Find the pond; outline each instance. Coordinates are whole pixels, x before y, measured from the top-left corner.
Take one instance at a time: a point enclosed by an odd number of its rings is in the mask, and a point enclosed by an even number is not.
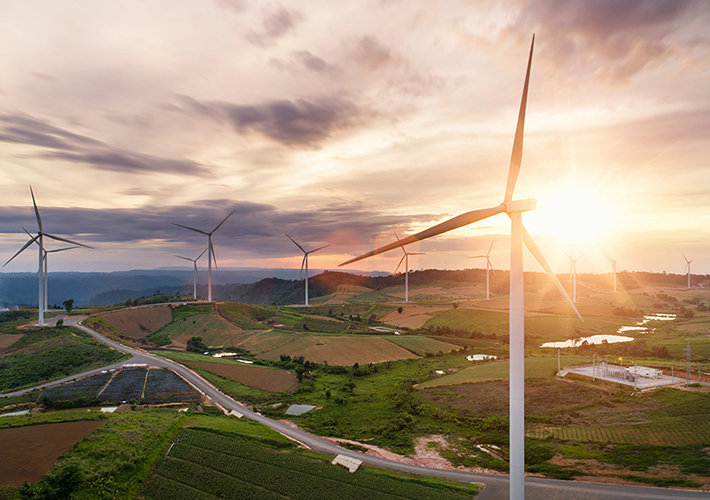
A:
[[[677,319],[675,314],[657,313],[651,315],[644,315],[644,319],[642,321],[638,321],[635,326],[623,326],[618,329],[617,333],[631,332],[633,331],[641,333],[646,333],[653,332],[656,328],[651,328],[642,325],[645,325],[651,321],[669,321]]]
[[[465,358],[469,361],[479,361],[491,359],[493,360],[497,359],[497,356],[492,355],[480,354],[472,354],[474,355],[469,355]]]
[[[313,405],[298,404],[294,404],[289,406],[285,413],[288,415],[294,415],[296,416],[301,415],[317,407]]]
[[[575,340],[571,339],[561,342],[548,342],[541,345],[541,347],[563,348],[572,347],[583,345],[585,341],[589,344],[603,344],[605,339],[607,343],[628,342],[635,340],[631,337],[616,335],[592,335],[594,336],[580,338]]]

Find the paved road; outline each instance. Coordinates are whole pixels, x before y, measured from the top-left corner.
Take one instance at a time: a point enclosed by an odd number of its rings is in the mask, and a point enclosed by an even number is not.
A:
[[[211,400],[229,411],[234,410],[249,418],[257,421],[315,450],[335,455],[340,454],[350,456],[369,464],[389,469],[424,475],[441,477],[466,482],[478,483],[485,486],[484,490],[477,498],[481,500],[494,500],[508,498],[508,476],[489,475],[458,471],[449,471],[409,465],[391,461],[356,452],[342,448],[318,437],[282,424],[252,411],[221,392],[195,372],[182,365],[139,349],[130,348],[109,339],[79,323],[86,317],[73,316],[65,319],[65,324],[79,328],[101,342],[122,352],[134,355],[131,359],[113,366],[118,366],[129,363],[144,364],[151,366],[169,368],[177,373],[202,392]],[[599,483],[576,482],[534,478],[525,478],[526,498],[530,500],[617,500],[640,499],[649,500],[710,499],[710,493],[684,490],[674,490],[637,486],[614,485]],[[55,381],[50,385],[56,385],[60,381]],[[94,373],[105,368],[86,373]],[[86,375],[82,374],[67,379]]]

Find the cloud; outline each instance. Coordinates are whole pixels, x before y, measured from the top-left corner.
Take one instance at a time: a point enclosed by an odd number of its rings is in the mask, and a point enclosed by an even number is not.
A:
[[[73,163],[84,164],[96,169],[134,173],[148,173],[153,172],[206,176],[210,174],[203,166],[189,160],[163,158],[113,147],[100,141],[78,134],[63,129],[29,116],[13,115],[1,115],[0,120],[0,142],[36,146],[50,151],[32,153],[35,157],[52,160],[62,160]]]
[[[295,27],[304,17],[301,12],[291,10],[281,7],[272,11],[263,10],[262,14],[261,25],[261,30],[253,30],[248,32],[245,37],[250,42],[255,45],[262,47],[266,47],[272,45],[274,41],[292,31]]]
[[[507,34],[517,37],[523,32],[527,41],[528,34],[536,31],[542,35],[539,40],[544,46],[543,52],[556,64],[578,66],[580,70],[592,71],[595,77],[611,83],[624,83],[642,69],[660,64],[681,49],[682,44],[671,35],[679,29],[694,15],[700,3],[693,0],[593,0],[536,0],[525,3],[515,23],[507,30]]]
[[[374,112],[360,108],[348,101],[336,98],[323,98],[309,101],[301,99],[295,101],[285,100],[277,100],[255,105],[240,105],[223,102],[212,102],[202,103],[190,98],[182,98],[184,102],[201,114],[230,124],[239,134],[258,133],[281,144],[289,146],[315,147],[321,142],[331,137],[334,133],[354,128],[373,116]]]
[[[358,40],[352,50],[352,56],[355,62],[362,68],[372,71],[378,70],[393,64],[396,60],[391,51],[382,45],[375,39],[368,36],[364,36]]]

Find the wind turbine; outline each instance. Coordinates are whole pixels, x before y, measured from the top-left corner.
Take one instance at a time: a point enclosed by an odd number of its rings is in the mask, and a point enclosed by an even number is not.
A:
[[[405,302],[409,302],[408,297],[408,276],[409,272],[408,259],[409,255],[423,255],[426,253],[412,252],[407,252],[403,245],[401,248],[404,254],[398,265],[395,270],[396,275],[397,271],[402,263],[402,261],[405,261]],[[396,238],[399,242],[399,236],[394,232]]]
[[[481,255],[469,257],[467,258],[486,258],[486,274],[487,296],[487,300],[491,299],[490,298],[489,287],[489,273],[492,268],[493,270],[490,260],[490,255],[494,241],[495,241],[495,235],[488,250],[488,251],[485,255]]]
[[[217,267],[217,263],[212,240],[212,236],[221,226],[235,211],[232,211],[229,215],[222,220],[211,232],[208,232],[198,229],[175,223],[173,223],[174,225],[200,233],[208,236],[208,248],[207,246],[208,254],[208,301],[212,303],[212,260],[214,257],[215,263],[215,267]]]
[[[688,260],[686,256],[682,254],[686,262],[686,268],[685,268],[687,275],[687,287],[689,288],[691,287],[690,282],[690,274],[691,268],[690,264],[694,261],[694,259],[690,260]]]
[[[577,261],[581,259],[585,255],[583,254],[575,259],[572,254],[564,253],[570,260],[570,273],[573,279],[573,302],[576,303],[576,288],[577,290],[576,283],[576,265]]]
[[[194,279],[193,296],[194,300],[197,300],[197,287],[198,273],[197,262],[204,254],[208,249],[205,249],[197,258],[193,259],[177,255],[174,256],[176,257],[193,262],[194,266]]]
[[[33,237],[14,255],[2,266],[4,267],[26,249],[34,243],[38,243],[38,287],[39,297],[38,301],[39,317],[38,325],[44,325],[44,313],[46,306],[45,279],[43,269],[46,265],[44,259],[45,259],[44,240],[45,236],[52,239],[70,244],[87,248],[93,247],[66,239],[47,233],[43,232],[43,227],[41,218],[31,186],[30,187],[31,194],[38,227],[38,231],[37,235]]]
[[[553,281],[577,315],[582,319],[579,313],[530,235],[522,224],[522,213],[535,209],[536,203],[535,199],[513,200],[513,193],[521,166],[526,105],[534,41],[533,35],[524,86],[503,202],[498,206],[467,212],[411,236],[376,249],[345,262],[341,266],[412,243],[444,233],[505,212],[511,220],[511,243],[509,329],[510,343],[510,499],[524,500],[524,302],[523,259],[522,248],[523,242]]]
[[[304,269],[305,264],[305,305],[308,306],[309,305],[308,286],[308,255],[322,249],[327,247],[329,244],[322,246],[310,251],[307,251],[292,238],[287,234],[285,235],[304,253],[304,257],[302,261],[301,270],[299,274],[299,280]]]
[[[616,283],[616,264],[618,259],[616,260],[612,259],[612,258],[605,254],[605,255],[612,263],[613,283],[613,291],[615,294],[617,290]]]

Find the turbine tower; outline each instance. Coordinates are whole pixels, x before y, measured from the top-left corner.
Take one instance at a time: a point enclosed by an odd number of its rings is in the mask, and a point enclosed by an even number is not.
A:
[[[197,258],[193,259],[177,255],[174,256],[176,257],[193,262],[194,266],[194,275],[193,282],[194,280],[193,291],[193,299],[197,301],[197,289],[198,273],[197,262],[204,254],[208,249],[205,249]]]
[[[524,243],[552,280],[581,320],[579,313],[530,235],[522,224],[522,213],[535,209],[536,201],[532,199],[513,200],[513,193],[521,166],[526,105],[534,41],[533,35],[519,114],[518,118],[504,199],[499,206],[467,212],[403,239],[376,249],[345,262],[341,266],[412,243],[444,233],[502,213],[507,214],[511,220],[511,243],[509,329],[510,344],[510,498],[516,500],[524,500],[524,303],[523,258],[522,247]]]
[[[308,258],[309,254],[310,254],[327,247],[329,244],[322,246],[310,251],[307,251],[292,238],[287,234],[285,235],[304,253],[304,257],[302,261],[301,270],[299,274],[299,280],[304,270],[304,264],[305,266],[305,305],[308,306],[309,305],[308,286]]]
[[[200,233],[208,236],[208,248],[207,246],[208,254],[208,301],[212,303],[212,261],[213,257],[217,268],[217,263],[212,240],[212,236],[221,226],[235,211],[232,211],[229,215],[222,220],[212,231],[208,232],[198,229],[175,223],[173,223],[174,225]]]
[[[572,275],[573,283],[573,302],[576,303],[576,289],[577,291],[576,282],[576,265],[577,261],[581,259],[585,255],[583,254],[575,259],[572,254],[564,253],[570,260],[570,274]]]
[[[488,251],[485,255],[481,255],[469,257],[467,258],[486,258],[486,285],[487,293],[486,300],[490,300],[489,285],[489,272],[493,269],[492,265],[490,261],[490,255],[494,241],[495,241],[495,235],[488,250]]]
[[[93,247],[66,239],[44,232],[41,218],[31,185],[30,187],[34,210],[38,226],[38,231],[37,235],[33,237],[14,255],[2,266],[4,267],[26,249],[34,243],[38,243],[38,288],[39,296],[38,300],[39,318],[38,325],[45,325],[44,320],[44,312],[46,308],[46,299],[45,286],[46,280],[44,274],[45,262],[44,237],[87,248]]]
[[[408,259],[409,255],[423,255],[426,253],[412,252],[407,252],[403,245],[401,248],[404,254],[398,265],[395,270],[396,275],[397,271],[402,263],[402,261],[405,261],[405,302],[409,302],[408,297],[408,276],[409,272]],[[399,242],[399,236],[394,232],[396,238]]]
[[[612,263],[613,284],[613,292],[615,293],[617,292],[616,281],[616,264],[618,259],[616,260],[612,259],[612,258],[605,254],[605,255]]]
[[[687,287],[691,289],[690,278],[690,274],[691,268],[690,264],[694,261],[694,259],[690,260],[688,260],[686,256],[682,254],[686,262],[686,266],[685,270],[687,274]]]

